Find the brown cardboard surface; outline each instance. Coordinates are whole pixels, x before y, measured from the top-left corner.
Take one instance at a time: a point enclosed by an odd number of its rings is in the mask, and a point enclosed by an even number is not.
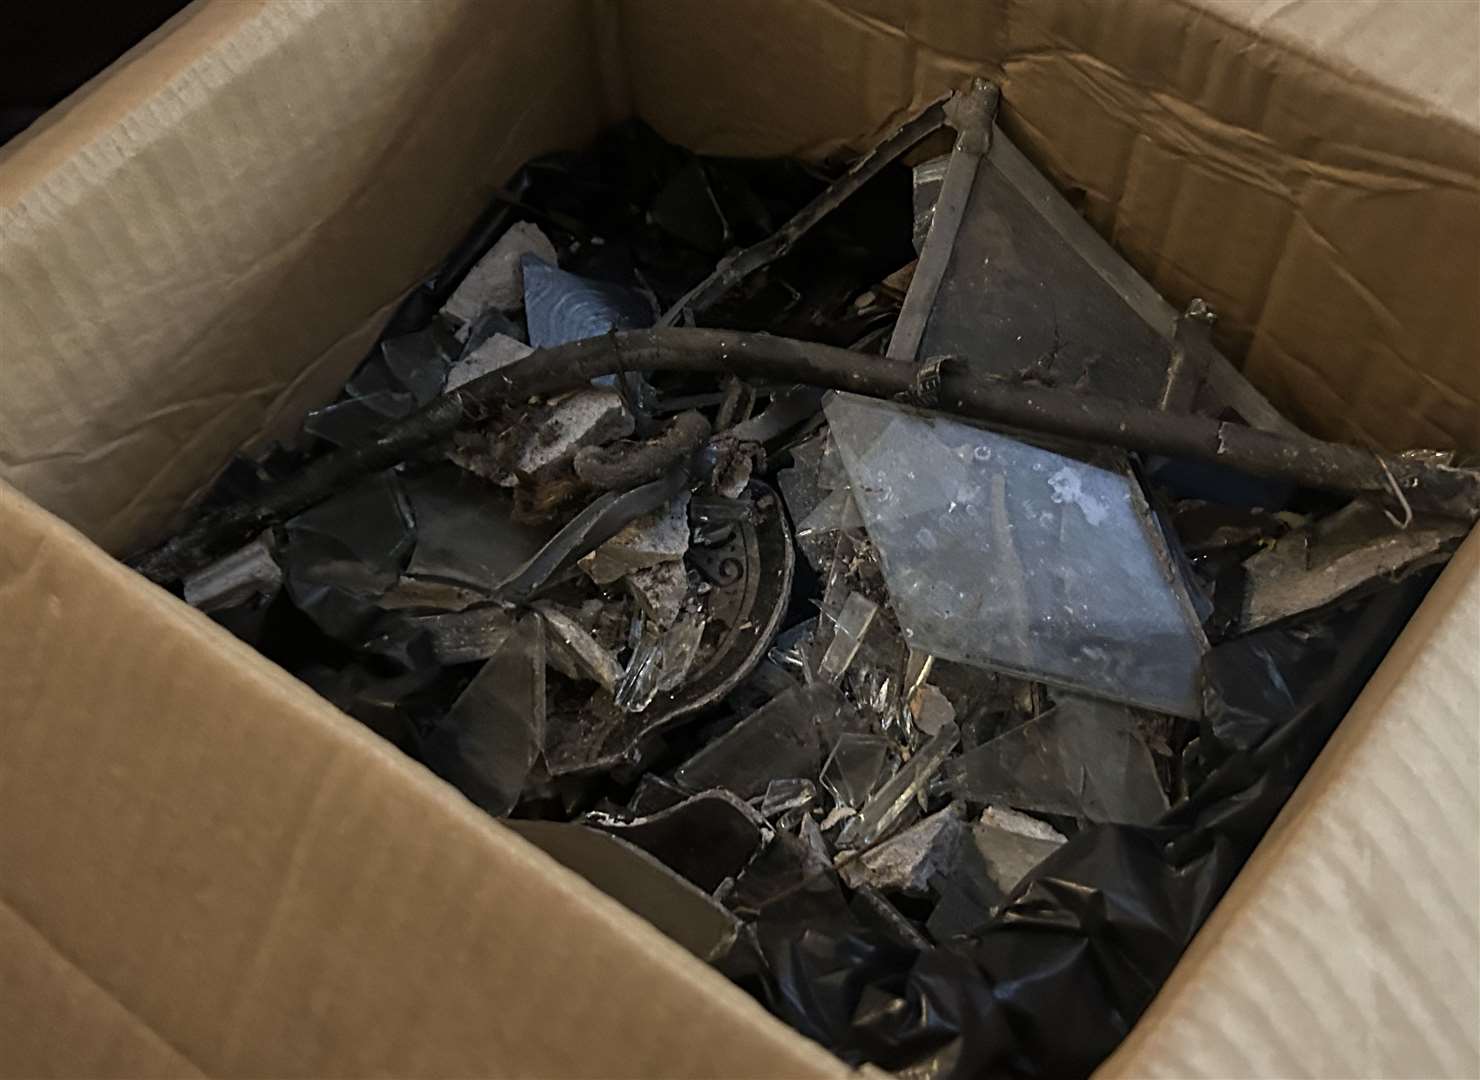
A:
[[[1162,2],[956,4],[889,0],[758,0],[738,5],[676,0],[663,4],[629,3],[621,8],[621,38],[631,60],[627,88],[635,110],[671,138],[712,152],[825,154],[856,146],[973,72],[1001,82],[1007,131],[1150,280],[1178,304],[1201,295],[1220,313],[1220,338],[1274,403],[1314,433],[1396,447],[1424,444],[1480,446],[1480,374],[1473,347],[1480,334],[1480,105],[1480,6],[1467,3],[1284,0],[1278,3]]]
[[[0,475],[113,550],[156,532],[242,442],[285,425],[291,429],[306,407],[333,394],[400,294],[441,257],[516,165],[552,146],[586,141],[601,122],[588,4],[580,0],[508,6],[456,0],[434,4],[250,2],[195,5],[62,106],[61,113],[0,151],[0,351],[6,386],[0,397]]]
[[[248,0],[194,6],[0,154],[0,361],[11,376],[0,402],[0,475],[116,551],[156,533],[241,442],[277,429],[330,392],[402,289],[435,262],[495,183],[533,152],[586,139],[597,124],[633,108],[674,138],[717,152],[824,154],[860,143],[949,86],[982,71],[1003,81],[1008,130],[1152,280],[1178,302],[1202,294],[1223,314],[1222,334],[1274,401],[1313,431],[1389,445],[1480,444],[1480,376],[1471,345],[1480,333],[1480,132],[1470,90],[1480,78],[1480,8],[1470,4],[1274,3],[942,4],[883,0],[521,4],[271,3]]]
[[[1480,1077],[1480,532],[1464,544],[1132,1035],[1096,1075],[1103,1077],[1361,1076]]]
[[[1307,0],[1200,0],[1200,6],[1223,20],[1250,30],[1358,80],[1375,83],[1457,120],[1472,129],[1480,129],[1480,60],[1475,54],[1480,45],[1474,5],[1443,0],[1408,0],[1398,4],[1376,0],[1346,0],[1338,5]],[[1435,41],[1452,40],[1452,49],[1436,57],[1432,50]]]
[[[823,154],[859,143],[944,87],[982,70],[1004,82],[1009,131],[1173,300],[1208,296],[1261,386],[1315,430],[1390,443],[1480,442],[1474,291],[1480,246],[1472,4],[980,3],[888,0],[619,3],[248,3],[194,6],[0,157],[0,475],[114,550],[156,531],[241,440],[291,418],[354,363],[397,296],[447,248],[496,183],[533,152],[580,141],[629,105],[669,135],[707,150]],[[0,1072],[16,1075],[703,1074],[814,1075],[840,1069],[695,960],[470,809],[461,799],[209,624],[133,577],[0,483]],[[1476,913],[1477,558],[1473,537],[1131,1042],[1107,1068],[1115,1075],[1475,1073],[1475,985]]]
[[[742,991],[626,910],[494,822],[448,787],[223,631],[115,562],[75,532],[0,483],[0,747],[0,1075],[477,1076],[828,1076],[847,1070],[772,1017]]]

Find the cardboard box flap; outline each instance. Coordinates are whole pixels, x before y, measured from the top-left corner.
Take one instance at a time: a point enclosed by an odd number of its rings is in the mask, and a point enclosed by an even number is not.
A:
[[[1142,271],[1177,304],[1202,295],[1220,312],[1223,341],[1273,401],[1314,432],[1391,446],[1480,444],[1480,371],[1472,362],[1480,315],[1471,295],[1480,266],[1480,137],[1463,98],[1474,76],[1480,10],[1471,5],[1242,5],[1178,3],[907,5],[891,0],[816,3],[547,5],[268,3],[194,5],[0,154],[0,311],[7,392],[0,396],[0,475],[116,552],[154,538],[242,442],[293,429],[304,408],[329,396],[401,293],[438,260],[500,182],[533,153],[579,142],[631,108],[671,137],[707,152],[828,154],[858,145],[944,90],[982,72],[1003,82],[1008,131]],[[1406,56],[1425,55],[1424,70],[1458,74],[1403,77]]]
[[[1479,440],[1480,153],[1473,92],[1480,10],[1473,5],[1163,3],[924,5],[891,0],[494,4],[251,3],[195,5],[0,157],[0,474],[114,550],[155,534],[237,447],[330,393],[400,294],[446,250],[498,183],[532,153],[581,142],[630,107],[670,136],[710,152],[828,154],[858,145],[946,87],[983,72],[1003,82],[1010,134],[1173,301],[1206,296],[1259,385],[1314,431],[1395,445]],[[19,1074],[639,1073],[820,1075],[842,1069],[734,989],[206,622],[145,585],[0,483],[0,867],[0,1065]],[[1477,545],[1472,538],[1109,1074],[1477,1072],[1476,989]]]
[[[1480,788],[1480,534],[1473,534],[1457,554],[1139,1024],[1097,1075],[1103,1077],[1355,1076],[1480,1076]]]
[[[0,605],[27,616],[0,620],[0,746],[0,996],[0,1072],[13,1076],[167,1074],[251,1075],[826,1076],[847,1072],[837,1061],[769,1015],[738,987],[488,817],[439,780],[214,625],[119,565],[67,527],[0,484]]]
[[[1178,306],[1201,296],[1220,314],[1219,340],[1275,404],[1313,433],[1396,448],[1419,445],[1480,447],[1480,369],[1472,362],[1480,325],[1473,284],[1480,279],[1480,123],[1464,95],[1477,79],[1480,6],[1468,4],[1221,4],[1194,2],[907,4],[882,0],[836,0],[798,5],[772,0],[728,7],[697,0],[626,4],[621,11],[633,109],[669,137],[709,153],[826,155],[865,145],[903,115],[978,72],[1001,82],[1008,133],[1142,273]],[[1407,72],[1404,57],[1423,56],[1427,77]]]
[[[0,151],[0,311],[5,389],[0,395],[0,475],[113,550],[156,535],[240,445],[264,434],[294,432],[305,409],[333,395],[401,294],[441,258],[508,175],[527,158],[555,146],[586,141],[601,124],[588,4],[578,0],[540,5],[275,3],[196,4],[73,97],[54,119]]]
[[[1480,54],[1474,5],[1443,0],[1406,0],[1402,5],[1376,0],[1345,0],[1341,5],[1307,0],[1189,0],[1232,26],[1243,27],[1347,76],[1372,83],[1391,94],[1404,97],[1471,130],[1480,132]]]

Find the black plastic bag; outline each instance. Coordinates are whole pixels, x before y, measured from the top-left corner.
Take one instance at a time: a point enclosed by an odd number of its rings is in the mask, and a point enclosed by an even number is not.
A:
[[[759,963],[751,952],[737,952],[728,971],[777,1014],[851,1063],[869,1062],[917,1077],[1088,1075],[1116,1046],[1144,1011],[1355,698],[1433,578],[1396,589],[1330,619],[1325,626],[1276,630],[1217,646],[1205,670],[1208,701],[1237,712],[1243,749],[1214,741],[1209,753],[1220,756],[1202,788],[1152,826],[1096,825],[1081,831],[1030,873],[984,930],[972,938],[918,952],[864,930],[762,916],[754,927]],[[1249,663],[1251,649],[1279,665],[1283,684],[1258,697],[1232,677]]]

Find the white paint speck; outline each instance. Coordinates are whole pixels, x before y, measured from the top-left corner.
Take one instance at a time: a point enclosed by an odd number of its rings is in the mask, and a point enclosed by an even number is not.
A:
[[[1090,525],[1098,525],[1104,521],[1108,513],[1108,508],[1105,503],[1083,490],[1081,475],[1065,465],[1051,476],[1048,481],[1053,493],[1051,501],[1061,504],[1074,504],[1079,508]]]

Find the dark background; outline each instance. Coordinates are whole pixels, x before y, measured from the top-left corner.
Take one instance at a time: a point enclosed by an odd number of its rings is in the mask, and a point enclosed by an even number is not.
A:
[[[92,3],[66,2],[27,2],[7,0],[0,2],[0,144],[5,142],[151,32],[185,5],[187,0],[96,0]]]

